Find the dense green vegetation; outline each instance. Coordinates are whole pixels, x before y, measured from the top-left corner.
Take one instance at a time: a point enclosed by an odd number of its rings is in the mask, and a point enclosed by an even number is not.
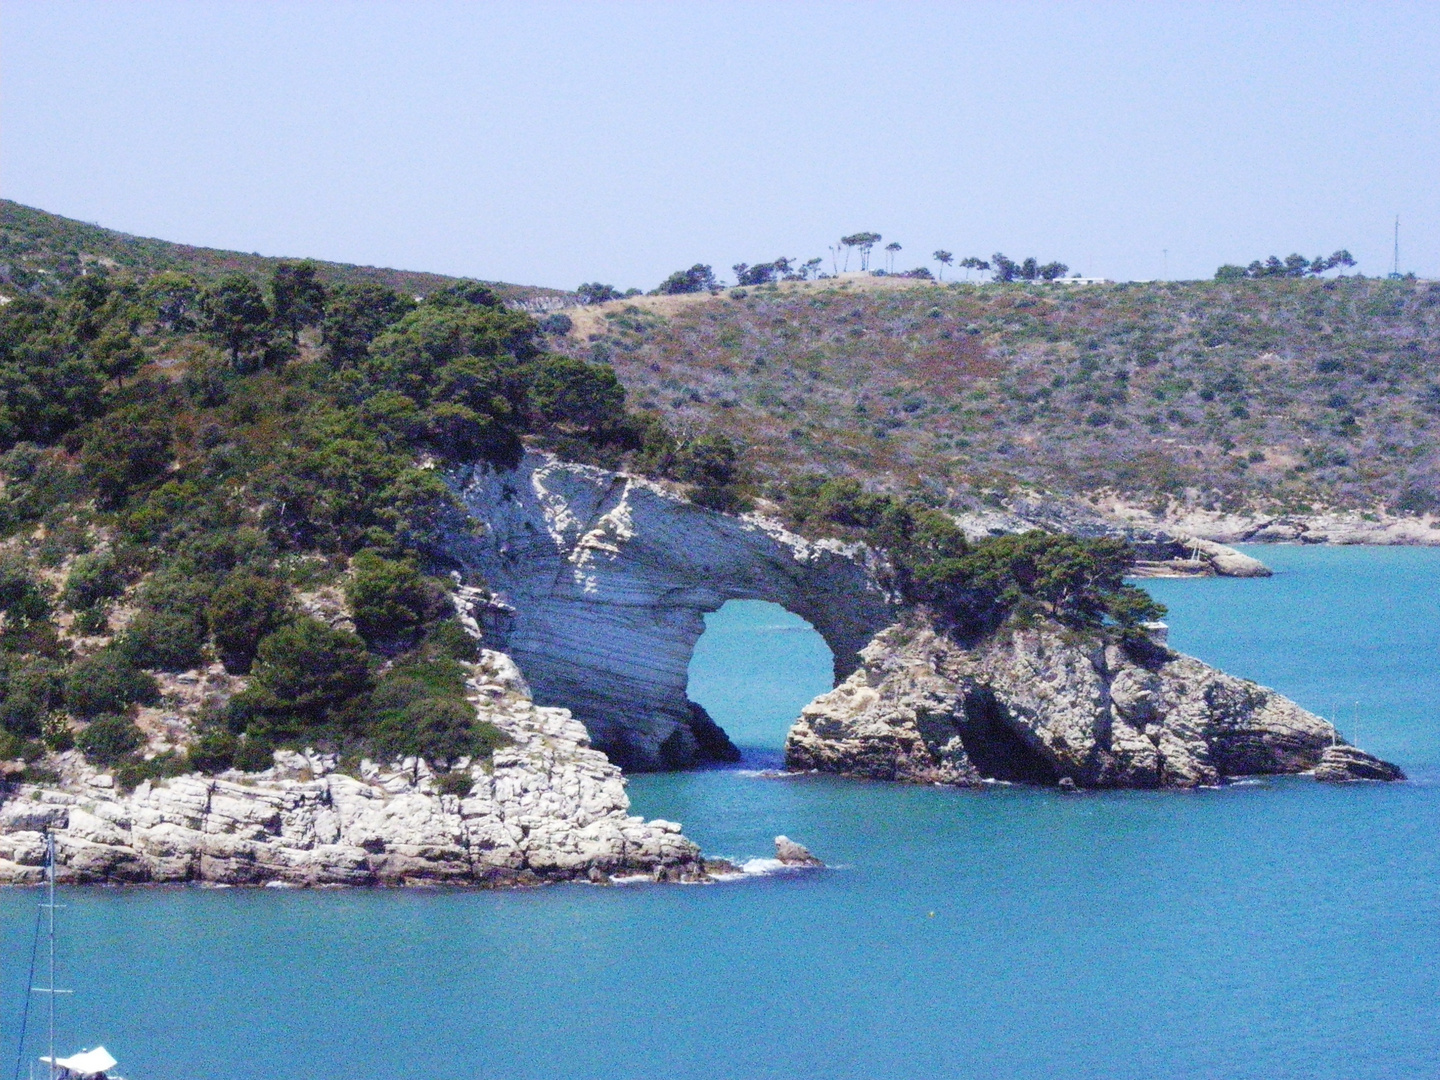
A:
[[[1085,539],[1036,531],[968,541],[948,513],[894,496],[870,493],[855,479],[828,479],[815,475],[798,478],[786,491],[785,506],[795,524],[810,531],[829,531],[862,540],[887,553],[892,584],[909,602],[930,605],[952,619],[964,634],[988,632],[1009,619],[1050,618],[1077,629],[1111,628],[1125,643],[1140,646],[1146,641],[1143,623],[1161,618],[1166,610],[1139,588],[1125,584],[1124,577],[1134,567],[1135,553],[1128,543],[1114,539]]]
[[[454,619],[442,533],[464,521],[443,476],[451,466],[516,464],[527,440],[589,461],[635,465],[688,486],[710,505],[739,508],[735,445],[715,435],[678,438],[653,416],[632,414],[613,368],[546,351],[535,321],[477,282],[450,282],[420,300],[371,282],[328,285],[316,264],[280,262],[264,280],[233,273],[207,283],[183,273],[110,274],[91,267],[54,297],[23,293],[0,307],[0,612],[0,752],[31,757],[74,745],[130,783],[188,768],[264,767],[278,745],[327,744],[350,754],[421,755],[442,766],[491,752],[502,740],[465,700],[463,664],[477,648]],[[202,734],[192,753],[144,761],[137,710],[161,700],[157,674],[189,671],[217,661],[249,685],[201,717]],[[302,599],[328,590],[343,595],[354,627],[308,615]]]
[[[634,400],[680,426],[717,427],[748,445],[747,464],[772,499],[799,470],[854,477],[894,490],[926,490],[954,508],[1031,489],[1065,493],[1114,493],[1159,510],[1171,499],[1214,509],[1302,513],[1325,506],[1413,513],[1440,510],[1440,285],[1421,281],[1269,275],[1261,262],[1258,279],[1084,286],[963,283],[885,287],[885,282],[779,284],[740,290],[680,307],[612,307],[602,328],[564,343],[570,353],[611,363]]]

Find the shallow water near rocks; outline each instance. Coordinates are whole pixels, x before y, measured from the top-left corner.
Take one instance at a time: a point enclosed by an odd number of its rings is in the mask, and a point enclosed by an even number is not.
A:
[[[1339,722],[1349,738],[1407,768],[1412,783],[1326,788],[1302,778],[1248,783],[1210,792],[1079,794],[1001,787],[979,792],[766,776],[797,707],[829,683],[829,654],[799,620],[767,604],[732,604],[713,617],[692,666],[692,692],[749,752],[740,768],[632,779],[636,812],[680,820],[708,852],[741,859],[769,856],[777,832],[804,842],[838,869],[691,887],[559,887],[520,893],[147,889],[65,890],[61,984],[80,991],[62,1004],[61,1049],[104,1042],[132,1080],[295,1076],[601,1078],[669,1077],[1384,1078],[1434,1075],[1440,1036],[1440,550],[1254,548],[1279,573],[1266,581],[1164,581],[1146,583],[1170,608],[1173,646],[1271,685]],[[0,1067],[10,1068],[36,895],[0,892]]]

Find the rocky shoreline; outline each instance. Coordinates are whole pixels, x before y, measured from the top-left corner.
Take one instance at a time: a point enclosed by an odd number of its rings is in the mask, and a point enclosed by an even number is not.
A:
[[[1176,502],[1159,511],[1114,498],[1096,499],[1095,510],[1126,528],[1164,531],[1227,545],[1241,543],[1286,543],[1391,546],[1440,546],[1440,516],[1429,514],[1410,516],[1393,514],[1381,507],[1368,510],[1324,510],[1301,514],[1212,511]]]
[[[425,762],[412,759],[387,767],[363,761],[353,775],[340,771],[334,755],[277,753],[275,766],[261,774],[192,775],[141,785],[128,794],[72,750],[61,757],[62,779],[58,786],[23,785],[0,806],[0,884],[32,884],[40,879],[45,830],[55,833],[59,880],[72,883],[195,882],[235,885],[433,885],[520,886],[572,880],[603,881],[642,874],[658,881],[703,881],[730,870],[729,864],[708,862],[676,823],[632,817],[621,771],[591,746],[584,726],[565,709],[537,707],[516,665],[504,654],[485,651],[467,687],[480,717],[498,726],[513,742],[494,752],[493,761],[472,768],[469,794],[442,794]]]
[[[806,706],[785,742],[786,767],[871,779],[966,785],[996,780],[1077,788],[1196,788],[1250,775],[1311,773],[1325,781],[1404,779],[1400,769],[1344,743],[1333,725],[1269,689],[1223,673],[1154,643],[1130,649],[1053,623],[1003,629],[978,642],[962,643],[922,612],[880,633],[862,653],[860,667],[841,685]]]

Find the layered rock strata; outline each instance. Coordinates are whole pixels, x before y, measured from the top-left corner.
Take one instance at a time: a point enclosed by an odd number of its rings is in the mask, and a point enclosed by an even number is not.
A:
[[[568,707],[587,725],[596,746],[628,770],[667,769],[736,756],[729,739],[687,698],[688,664],[708,614],[730,599],[762,599],[780,604],[812,623],[834,652],[837,681],[854,671],[860,649],[896,616],[862,545],[807,540],[760,516],[733,517],[698,507],[641,478],[531,454],[512,472],[477,469],[454,480],[477,525],[472,532],[451,536],[448,552],[497,594],[486,629],[490,641],[515,657],[529,679],[539,703]]]
[[[1400,769],[1344,744],[1328,722],[1265,687],[1221,673],[1195,659],[1150,646],[1142,663],[1121,647],[1054,625],[1000,631],[967,648],[919,614],[880,633],[862,652],[862,665],[834,690],[813,700],[792,728],[786,743],[786,767],[877,779],[966,785],[996,780],[1079,787],[1193,788],[1244,775],[1310,772],[1326,780],[1402,778]]]
[[[0,805],[0,885],[38,881],[46,829],[56,833],[59,877],[74,882],[209,882],[230,884],[367,885],[452,884],[511,885],[641,874],[664,880],[694,880],[707,874],[700,852],[675,823],[631,817],[620,770],[590,746],[585,728],[564,709],[536,707],[515,664],[503,654],[486,651],[467,687],[480,717],[498,726],[514,742],[495,751],[492,763],[469,770],[474,783],[467,795],[441,794],[424,763],[412,759],[390,769],[363,762],[356,776],[339,773],[333,755],[282,753],[267,773],[183,777],[141,785],[127,795],[73,752],[65,756],[64,783],[54,788],[21,787]]]

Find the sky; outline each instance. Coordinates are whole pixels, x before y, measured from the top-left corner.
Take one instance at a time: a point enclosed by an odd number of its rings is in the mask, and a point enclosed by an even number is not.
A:
[[[566,288],[587,280],[650,289],[673,270],[704,261],[729,278],[733,263],[824,256],[840,235],[868,229],[902,245],[897,270],[929,263],[932,251],[1062,260],[1075,271],[1118,280],[1209,277],[1220,263],[1348,248],[1368,275],[1390,271],[1393,219],[1401,217],[1401,271],[1440,275],[1440,3],[1357,3],[865,2],[405,3],[0,0],[0,196],[139,235],[272,255],[313,257]]]

